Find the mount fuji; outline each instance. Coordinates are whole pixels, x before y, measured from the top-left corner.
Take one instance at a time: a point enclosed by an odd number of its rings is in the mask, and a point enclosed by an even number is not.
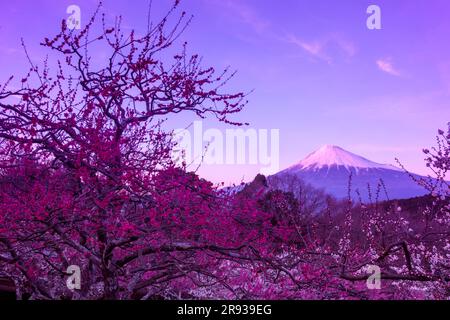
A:
[[[365,202],[370,200],[375,201],[376,197],[377,189],[380,189],[378,200],[399,199],[410,198],[427,194],[427,190],[420,186],[412,179],[410,175],[399,168],[392,165],[377,163],[333,145],[325,145],[316,151],[310,154],[304,159],[298,163],[273,175],[280,180],[287,179],[288,176],[298,177],[304,182],[317,189],[322,189],[327,193],[337,198],[346,198],[348,194],[349,179],[351,175],[351,181],[350,196],[355,200],[360,199]],[[424,178],[418,175],[410,174],[416,178]]]

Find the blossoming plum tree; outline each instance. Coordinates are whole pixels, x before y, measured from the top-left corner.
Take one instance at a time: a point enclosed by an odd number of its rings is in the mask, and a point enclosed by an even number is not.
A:
[[[202,68],[198,55],[188,56],[186,47],[169,61],[167,52],[189,22],[184,12],[180,14],[172,27],[168,26],[177,12],[178,0],[165,17],[156,25],[149,25],[146,33],[138,37],[133,30],[128,35],[121,31],[119,22],[112,28],[107,28],[104,17],[98,29],[99,13],[80,31],[68,30],[63,21],[61,31],[53,38],[44,40],[42,45],[59,55],[51,69],[51,61],[46,60],[43,67],[31,64],[28,74],[20,80],[20,88],[11,90],[12,76],[0,89],[0,166],[1,170],[0,261],[3,273],[14,280],[19,290],[41,298],[50,298],[70,296],[105,298],[129,297],[138,290],[181,276],[190,277],[186,267],[198,251],[227,252],[234,243],[222,240],[205,220],[219,219],[219,211],[212,185],[175,169],[170,156],[173,145],[170,133],[161,129],[162,117],[182,112],[191,112],[202,118],[211,115],[223,122],[240,125],[229,120],[229,115],[240,111],[245,103],[243,93],[224,94],[223,88],[232,75],[226,70],[218,74],[213,68]],[[83,272],[83,289],[73,294],[65,289],[66,268],[72,264],[81,265]],[[101,63],[93,63],[90,49],[100,45],[110,56]],[[201,268],[200,257],[192,268]],[[142,266],[144,262],[149,264],[148,270]]]

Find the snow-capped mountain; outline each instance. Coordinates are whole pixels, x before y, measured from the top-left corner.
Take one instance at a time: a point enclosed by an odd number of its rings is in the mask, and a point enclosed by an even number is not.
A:
[[[290,168],[300,168],[304,169],[306,168],[319,169],[325,166],[329,167],[334,165],[337,166],[342,166],[348,169],[351,168],[355,168],[356,170],[363,169],[373,168],[393,170],[402,171],[398,168],[391,165],[381,164],[374,162],[345,150],[337,146],[331,145],[325,145],[309,155],[298,164]]]
[[[375,202],[378,186],[382,180],[385,187],[386,193],[383,187],[379,188],[380,190],[378,200],[396,199],[409,198],[426,194],[428,192],[422,187],[417,185],[410,176],[401,169],[389,164],[383,164],[377,163],[333,145],[325,145],[316,151],[310,154],[304,159],[298,163],[274,175],[275,177],[283,179],[288,176],[295,176],[314,187],[320,189],[338,198],[346,198],[348,193],[349,178],[351,174],[351,197],[357,201],[360,196],[363,201],[367,201],[371,199]]]

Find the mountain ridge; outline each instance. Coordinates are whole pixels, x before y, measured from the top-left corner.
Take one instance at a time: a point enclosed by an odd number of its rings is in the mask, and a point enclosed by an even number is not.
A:
[[[278,178],[287,180],[287,176],[295,176],[315,188],[322,190],[331,195],[337,198],[346,198],[349,194],[353,199],[367,202],[377,200],[404,199],[420,196],[427,194],[427,190],[416,183],[411,177],[419,179],[424,177],[416,174],[408,173],[401,169],[392,165],[378,163],[353,153],[335,145],[325,145],[313,152],[296,164],[273,175]]]
[[[329,166],[336,165],[340,166],[366,169],[367,168],[380,168],[401,171],[401,169],[389,164],[383,164],[375,162],[346,150],[338,146],[328,144],[311,153],[298,163],[297,163],[287,169],[298,168],[302,168],[302,169],[311,167],[320,168],[324,166]]]

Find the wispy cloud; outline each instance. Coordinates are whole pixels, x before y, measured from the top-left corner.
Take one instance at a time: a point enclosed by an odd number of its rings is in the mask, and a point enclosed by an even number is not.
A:
[[[231,13],[236,17],[242,22],[249,26],[255,31],[259,33],[262,33],[269,27],[270,23],[259,15],[255,9],[251,6],[246,4],[239,0],[221,0],[215,1],[209,0],[208,3],[211,4],[211,3],[224,9]]]
[[[353,57],[356,53],[356,48],[354,44],[341,36],[334,34],[329,35],[319,40],[306,41],[294,35],[290,34],[284,39],[289,43],[293,44],[301,48],[307,53],[313,57],[331,64],[333,60],[331,52],[335,46],[347,59]]]
[[[324,48],[325,48],[325,44],[323,42],[317,41],[308,42],[301,39],[293,35],[288,35],[287,40],[290,43],[295,45],[299,47],[309,54],[318,59],[323,60],[329,63],[331,62],[331,58],[326,54]]]
[[[391,123],[401,126],[407,124],[414,123],[416,128],[423,128],[433,124],[437,127],[441,125],[442,121],[441,115],[445,113],[450,108],[450,102],[448,102],[448,94],[443,91],[429,91],[425,92],[419,92],[412,94],[402,94],[398,93],[390,94],[379,94],[359,100],[358,99],[349,103],[338,104],[333,108],[329,108],[321,114],[324,116],[334,118],[338,115],[345,114],[351,114],[355,121],[369,121]]]
[[[376,63],[379,69],[384,72],[394,76],[401,76],[401,75],[400,71],[397,70],[395,66],[394,66],[391,58],[381,58],[376,61]]]
[[[0,47],[0,52],[1,54],[10,55],[15,55],[19,54],[24,53],[23,49],[21,47],[20,49],[18,48],[9,47],[3,48],[5,47]]]

